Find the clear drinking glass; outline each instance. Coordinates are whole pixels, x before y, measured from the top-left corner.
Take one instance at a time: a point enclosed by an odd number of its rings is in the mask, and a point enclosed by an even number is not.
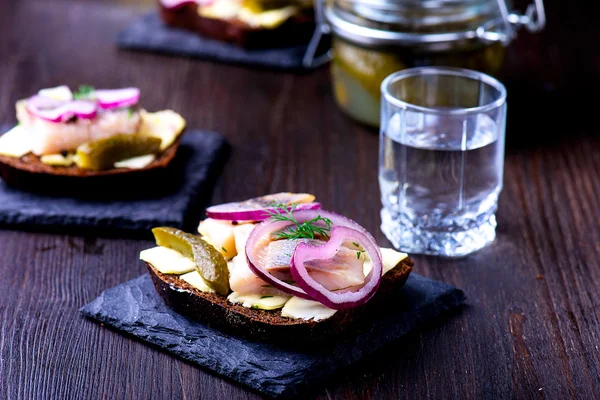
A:
[[[499,81],[485,74],[470,70],[440,67],[423,67],[404,70],[388,76],[382,83],[382,108],[381,112],[379,178],[383,207],[381,212],[382,230],[394,246],[406,252],[455,257],[467,255],[491,243],[495,239],[497,201],[502,188],[504,155],[506,110],[506,89]]]

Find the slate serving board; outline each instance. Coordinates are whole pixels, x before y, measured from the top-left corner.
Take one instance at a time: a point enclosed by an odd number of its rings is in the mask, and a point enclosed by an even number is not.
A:
[[[465,300],[464,292],[447,284],[425,278],[413,273],[395,300],[397,312],[379,317],[373,322],[372,327],[359,335],[340,340],[334,346],[311,353],[277,347],[262,343],[249,341],[232,336],[180,315],[171,310],[157,293],[149,275],[147,274],[107,290],[80,310],[83,315],[101,322],[148,342],[191,362],[237,381],[249,387],[274,397],[296,395],[301,391],[326,379],[341,368],[346,367],[414,329],[419,325],[463,304]]]
[[[161,53],[170,55],[191,57],[227,63],[239,64],[283,70],[292,70],[297,71],[308,70],[301,64],[308,45],[297,46],[286,48],[260,49],[244,49],[231,44],[203,37],[196,33],[167,26],[161,20],[157,11],[139,18],[117,35],[117,44],[120,48]],[[324,48],[317,56],[324,54],[328,49]]]
[[[155,192],[115,193],[99,193],[99,199],[86,197],[84,192],[79,199],[72,194],[65,196],[49,194],[32,193],[8,186],[0,178],[0,226],[33,230],[56,230],[65,228],[84,231],[107,232],[111,234],[127,232],[128,236],[135,232],[146,235],[152,227],[166,225],[183,229],[190,229],[199,221],[203,204],[208,201],[216,178],[221,170],[229,150],[229,146],[224,137],[217,133],[186,129],[177,153],[169,169],[169,180],[174,182],[167,190]],[[2,125],[0,132],[5,132],[13,126]]]

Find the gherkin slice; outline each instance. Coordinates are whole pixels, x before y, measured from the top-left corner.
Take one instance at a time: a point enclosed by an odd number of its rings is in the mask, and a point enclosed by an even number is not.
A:
[[[151,229],[155,238],[156,244],[160,246],[169,248],[176,251],[189,258],[193,258],[193,244],[196,243],[196,237],[190,234],[175,228],[165,227],[159,227]]]
[[[137,135],[120,134],[104,139],[88,142],[78,147],[76,161],[78,167],[85,169],[100,170],[113,168],[115,162],[143,155],[158,153],[161,143],[161,139],[154,137],[148,137]]]
[[[194,260],[197,270],[211,288],[218,293],[225,295],[229,292],[229,273],[226,260],[220,252],[199,237],[174,228],[164,227],[158,227],[152,229],[157,245],[169,248],[180,252],[181,254]]]

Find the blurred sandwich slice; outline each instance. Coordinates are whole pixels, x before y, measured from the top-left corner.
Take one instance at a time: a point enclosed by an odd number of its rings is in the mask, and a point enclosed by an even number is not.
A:
[[[160,4],[161,14],[164,21],[168,25],[195,31],[204,36],[218,40],[233,43],[239,46],[249,48],[267,48],[291,46],[308,42],[315,28],[313,5],[312,0],[205,0],[178,2],[161,0]]]

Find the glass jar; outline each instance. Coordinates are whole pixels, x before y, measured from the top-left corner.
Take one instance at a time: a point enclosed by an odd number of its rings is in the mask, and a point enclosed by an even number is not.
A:
[[[502,0],[317,0],[316,7],[318,27],[313,42],[318,42],[323,34],[332,34],[331,72],[334,95],[339,107],[356,120],[375,127],[379,125],[380,109],[380,85],[384,78],[394,72],[407,68],[422,66],[446,66],[466,68],[494,75],[501,69],[504,57],[504,49],[513,39],[519,26],[525,26],[530,31],[540,31],[546,23],[542,0],[537,0],[529,6],[525,15],[520,15],[510,12],[511,5]]]

